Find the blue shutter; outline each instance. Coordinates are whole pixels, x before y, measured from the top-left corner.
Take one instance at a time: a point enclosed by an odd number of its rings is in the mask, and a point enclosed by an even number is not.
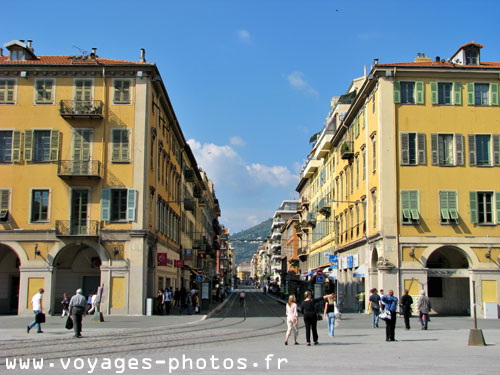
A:
[[[102,188],[101,197],[101,221],[110,221],[110,213],[111,193],[111,189],[107,188],[103,189]]]
[[[136,190],[134,189],[128,189],[127,202],[127,220],[130,221],[135,221],[136,219]]]

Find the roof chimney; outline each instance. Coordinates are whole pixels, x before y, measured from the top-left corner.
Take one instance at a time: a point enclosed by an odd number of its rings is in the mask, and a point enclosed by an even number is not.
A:
[[[31,49],[32,47],[32,40],[27,40],[27,47]]]
[[[93,47],[92,50],[91,55],[89,55],[93,58],[96,58],[97,57],[96,52],[97,52],[97,48]]]
[[[145,56],[145,49],[143,48],[141,48],[141,53],[139,62],[144,63],[146,61]]]
[[[379,63],[379,59],[377,58],[375,58],[374,61],[374,65],[377,65]]]

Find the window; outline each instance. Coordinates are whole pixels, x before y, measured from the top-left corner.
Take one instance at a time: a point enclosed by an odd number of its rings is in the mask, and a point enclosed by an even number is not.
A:
[[[356,187],[359,188],[359,155],[360,154],[356,155],[355,160],[356,176]]]
[[[451,101],[452,95],[452,84],[450,83],[440,83],[442,82],[438,83],[438,104],[452,104],[452,99]]]
[[[49,190],[32,190],[31,207],[31,223],[42,222],[47,222],[48,220],[49,193]]]
[[[21,135],[20,131],[0,131],[0,163],[4,162],[8,162],[19,161],[20,159]]]
[[[404,104],[411,103],[415,103],[414,96],[415,83],[413,82],[401,82],[401,103]]]
[[[15,91],[16,81],[14,80],[10,80],[0,79],[0,104],[14,104],[15,102]]]
[[[120,222],[129,221],[136,221],[136,189],[118,188],[104,188],[101,193],[101,221],[116,221]]]
[[[494,224],[494,205],[496,209],[496,217],[497,223],[500,223],[500,192],[481,192],[470,192],[470,210],[471,222],[477,224]]]
[[[475,49],[468,49],[465,51],[466,65],[478,65],[479,58],[479,54],[477,50]]]
[[[468,105],[499,105],[498,94],[498,83],[483,83],[467,82],[467,93]]]
[[[130,104],[131,102],[131,81],[129,80],[120,80],[116,79],[118,80],[114,80],[114,93],[113,100],[114,104]]]
[[[111,162],[130,162],[129,151],[129,133],[128,129],[118,129],[114,128],[116,129],[112,129],[112,153]]]
[[[376,108],[376,95],[374,92],[372,99],[372,114],[375,114]]]
[[[469,162],[471,166],[477,165],[478,166],[492,166],[490,165],[500,166],[500,135],[468,135],[469,151]]]
[[[464,165],[464,143],[463,136],[459,134],[431,134],[431,153],[432,165],[449,166]]]
[[[54,104],[54,80],[50,79],[39,79],[35,81],[35,104]]]
[[[55,130],[25,130],[24,149],[24,159],[27,161],[43,162],[52,161],[57,161],[59,156],[60,132]]]
[[[362,180],[365,181],[366,179],[366,148],[363,148],[362,151]]]
[[[440,216],[440,220],[441,224],[456,224],[458,219],[457,200],[457,191],[439,191]]]
[[[401,165],[426,165],[426,138],[425,134],[421,133],[400,133],[401,141]]]
[[[74,85],[75,83],[74,100],[77,101],[91,101],[92,99],[92,80],[75,80]]]
[[[402,190],[401,193],[402,224],[419,224],[419,195],[417,190]]]
[[[377,224],[376,225],[377,211],[377,204],[376,195],[376,191],[372,191],[371,194],[372,201],[373,215],[373,228],[376,228]]]
[[[373,173],[377,172],[376,171],[377,160],[376,159],[376,140],[375,136],[372,136],[371,139],[372,143],[373,155],[372,163],[373,161],[372,168]]]
[[[33,161],[50,161],[50,130],[43,130],[41,131],[34,131],[34,155]]]

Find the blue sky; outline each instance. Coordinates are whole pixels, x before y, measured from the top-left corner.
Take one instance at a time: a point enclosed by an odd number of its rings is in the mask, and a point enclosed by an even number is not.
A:
[[[185,136],[189,141],[200,165],[214,182],[222,210],[221,222],[234,233],[270,218],[283,199],[297,198],[298,174],[310,150],[309,137],[323,127],[332,97],[345,93],[352,79],[363,75],[364,65],[369,69],[375,57],[382,63],[413,61],[418,52],[447,59],[463,44],[473,40],[486,46],[481,53],[483,61],[500,61],[500,39],[498,29],[499,1],[403,1],[253,0],[113,1],[109,0],[69,2],[47,1],[1,1],[2,27],[2,44],[14,39],[32,39],[35,52],[41,55],[72,55],[78,53],[74,45],[88,51],[95,46],[100,57],[138,61],[141,48],[145,48],[147,61],[157,63]]]

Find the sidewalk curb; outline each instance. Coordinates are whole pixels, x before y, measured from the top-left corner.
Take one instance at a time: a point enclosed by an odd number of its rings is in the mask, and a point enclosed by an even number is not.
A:
[[[226,304],[229,300],[229,298],[226,298],[226,299],[211,311],[208,314],[204,315],[202,319],[200,320],[205,320],[211,318],[212,314],[214,314],[220,311]]]

